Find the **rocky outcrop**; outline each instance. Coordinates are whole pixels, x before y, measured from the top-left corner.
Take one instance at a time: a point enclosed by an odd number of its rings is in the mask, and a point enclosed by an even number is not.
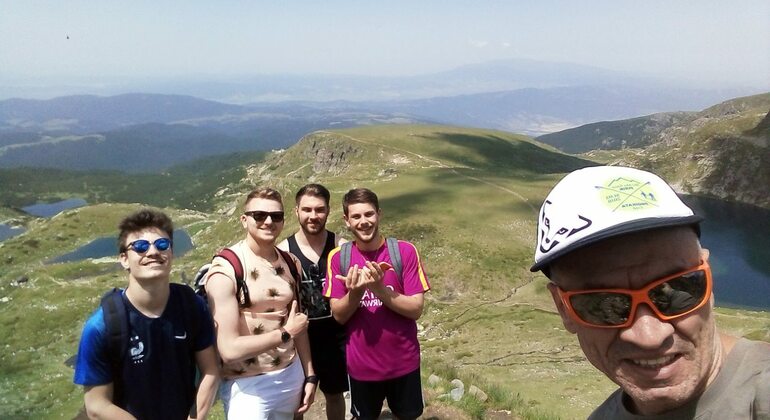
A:
[[[355,155],[358,150],[350,143],[343,143],[336,141],[332,138],[325,139],[323,138],[312,138],[312,144],[306,150],[306,152],[312,160],[312,168],[315,173],[327,173],[333,175],[339,175],[345,172],[350,165],[350,158]]]
[[[770,93],[723,102],[662,130],[651,145],[626,154],[618,161],[612,162],[654,171],[661,175],[683,193],[702,195],[770,208],[770,137]]]

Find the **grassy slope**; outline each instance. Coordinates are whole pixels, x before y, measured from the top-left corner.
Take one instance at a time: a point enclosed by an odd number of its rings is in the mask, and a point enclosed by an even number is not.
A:
[[[95,262],[89,261],[50,265],[44,263],[48,258],[70,251],[96,238],[115,234],[115,227],[121,217],[136,209],[136,205],[103,204],[65,212],[49,220],[40,220],[30,223],[28,232],[0,243],[0,250],[3,275],[0,285],[0,296],[5,302],[0,305],[0,333],[3,338],[4,350],[0,355],[0,418],[28,418],[73,417],[82,404],[82,391],[71,383],[73,370],[64,363],[75,353],[83,320],[96,306],[100,295],[108,288],[125,285],[125,277],[114,261]],[[178,226],[186,226],[204,219],[205,215],[189,211],[166,209],[172,216]],[[29,282],[18,286],[11,281],[23,275],[28,276]]]
[[[90,203],[115,202],[139,202],[162,207],[189,208],[208,212],[213,209],[212,201],[213,193],[218,187],[243,178],[242,166],[264,158],[265,152],[246,152],[238,154],[215,156],[175,166],[162,173],[129,174],[116,171],[73,171],[54,169],[28,168],[14,169],[0,169],[0,204],[5,207],[21,207],[38,202],[51,202],[73,197],[83,198]]]
[[[616,121],[605,121],[588,124],[578,127],[540,136],[536,140],[549,144],[568,153],[576,154],[598,149],[614,150],[628,148],[639,148],[647,146],[656,140],[663,130],[673,125],[688,121],[694,113],[684,112],[669,112]]]
[[[492,406],[511,409],[523,418],[583,418],[614,386],[585,362],[575,339],[564,331],[546,291],[544,277],[529,272],[537,208],[549,187],[565,172],[590,163],[534,146],[529,139],[499,132],[434,126],[388,126],[313,133],[289,150],[247,168],[247,178],[220,187],[212,213],[170,210],[177,224],[188,228],[197,248],[175,262],[174,279],[191,275],[218,248],[243,236],[233,213],[247,190],[256,185],[273,185],[284,193],[286,206],[291,208],[294,190],[310,180],[325,183],[333,192],[330,228],[342,232],[340,196],[352,186],[369,186],[380,195],[383,212],[383,233],[415,242],[420,252],[433,288],[420,324],[425,376],[435,372],[447,381],[456,376],[489,392]],[[72,369],[63,364],[75,352],[81,326],[105,289],[124,282],[124,275],[110,263],[83,262],[45,266],[40,262],[105,234],[113,234],[118,218],[137,206],[104,204],[71,211],[48,221],[32,222],[27,233],[0,244],[5,259],[0,261],[7,273],[0,284],[0,298],[9,297],[11,302],[0,303],[0,333],[9,338],[0,359],[0,417],[72,417],[82,403],[81,391],[71,384]],[[719,320],[739,334],[762,338],[770,331],[770,316],[728,310]],[[484,407],[468,397],[458,404],[477,416],[483,416]],[[10,287],[8,280],[23,274],[30,275],[30,284]],[[297,229],[296,222],[290,217],[284,231],[284,237]]]
[[[766,116],[770,107],[770,93],[766,93],[727,101],[699,112],[683,123],[674,125],[663,131],[654,144],[644,149],[633,149],[610,151],[592,151],[585,154],[588,158],[613,164],[620,164],[655,171],[685,193],[712,196],[724,199],[740,201],[768,208],[770,204],[770,183],[765,181],[770,178],[770,137],[767,132],[754,129]]]

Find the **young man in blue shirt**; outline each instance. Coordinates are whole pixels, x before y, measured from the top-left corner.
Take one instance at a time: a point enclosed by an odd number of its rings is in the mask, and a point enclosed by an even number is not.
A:
[[[75,370],[74,383],[84,386],[85,407],[89,418],[186,419],[195,403],[197,407],[197,418],[204,418],[213,402],[218,384],[218,362],[214,345],[214,327],[206,303],[186,285],[170,284],[170,273],[173,256],[173,225],[169,217],[158,211],[143,209],[123,219],[119,226],[119,262],[128,273],[128,288],[112,292],[115,310],[105,310],[102,304],[86,322],[81,339]],[[110,334],[115,334],[112,317],[127,319],[127,348],[116,349]],[[202,378],[197,391],[195,385],[196,365]]]

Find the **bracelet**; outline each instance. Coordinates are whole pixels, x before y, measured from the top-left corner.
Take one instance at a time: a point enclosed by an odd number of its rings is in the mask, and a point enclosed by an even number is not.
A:
[[[305,383],[310,383],[316,385],[319,383],[319,380],[317,376],[315,375],[310,375],[305,378]]]

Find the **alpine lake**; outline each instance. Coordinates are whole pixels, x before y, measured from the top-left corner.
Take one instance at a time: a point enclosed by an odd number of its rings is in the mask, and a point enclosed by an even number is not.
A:
[[[703,246],[711,251],[709,259],[714,277],[714,290],[717,306],[770,311],[770,244],[770,210],[750,205],[694,196],[682,196],[683,200],[705,219],[701,224],[701,241]],[[103,237],[95,240],[73,251],[53,258],[47,263],[59,263],[116,256],[116,237]],[[87,205],[86,200],[74,198],[53,203],[32,205],[22,208],[25,212],[38,217],[52,217],[62,211]],[[174,231],[174,255],[179,257],[193,248],[192,240],[185,230],[179,229]],[[0,224],[0,241],[25,232],[23,227]]]

